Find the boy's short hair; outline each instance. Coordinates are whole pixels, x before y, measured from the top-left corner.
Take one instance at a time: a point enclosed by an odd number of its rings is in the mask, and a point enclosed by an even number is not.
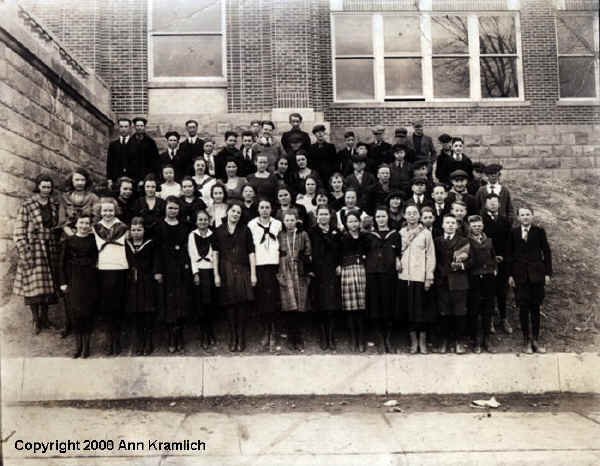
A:
[[[460,200],[456,200],[451,203],[451,207],[454,207],[456,205],[464,207],[466,210],[467,206],[466,203]]]
[[[250,121],[250,124],[251,126],[255,124],[261,125],[262,122],[261,121],[257,119],[254,119]]]
[[[301,114],[297,112],[296,112],[289,114],[289,122],[294,117],[298,118],[300,121],[301,123],[303,120],[303,118]]]
[[[464,142],[463,138],[459,136],[456,136],[452,138],[452,144],[454,144],[456,142],[460,142],[464,144]]]
[[[137,116],[139,117],[134,117],[132,120],[133,124],[135,124],[139,121],[143,123],[145,125],[147,125],[147,119],[143,117],[141,117]]]
[[[494,192],[493,192],[486,194],[485,199],[486,202],[488,199],[492,199],[495,198],[499,200],[500,199],[499,195]]]
[[[165,172],[163,171],[166,169],[172,169],[174,172],[174,166],[171,164],[165,164],[161,169],[161,171]]]
[[[128,122],[130,126],[132,124],[132,120],[128,118],[122,117],[120,118],[118,118],[117,123],[124,122]]]
[[[355,137],[355,133],[352,131],[346,131],[344,134],[344,139],[346,139],[350,137],[356,138]]]
[[[192,119],[185,121],[185,125],[186,127],[190,124],[194,124],[198,127],[199,126],[197,121]]]
[[[432,208],[429,206],[423,206],[421,209],[421,215],[423,215],[425,213],[432,213],[430,214],[435,215]]]
[[[481,222],[483,221],[481,216],[479,215],[471,215],[467,217],[468,223],[472,223]]]
[[[247,136],[252,137],[254,136],[252,132],[247,130],[246,130],[242,132],[241,135],[242,138]]]
[[[455,220],[456,222],[457,220],[456,216],[454,216],[454,215],[450,213],[447,213],[443,215],[443,220],[447,219],[445,218],[450,218]]]
[[[318,124],[314,126],[312,130],[312,133],[315,134],[319,132],[326,132],[326,127],[322,124]]]
[[[165,200],[165,205],[171,203],[178,204],[176,205],[180,206],[180,200],[177,196],[169,195]]]
[[[268,125],[272,127],[272,129],[275,129],[275,124],[270,120],[264,120],[261,122],[261,126]]]
[[[434,184],[432,188],[432,191],[436,189],[436,188],[440,188],[440,187],[444,189],[445,192],[446,190],[446,186],[443,184],[438,182]]]
[[[156,176],[152,173],[150,173],[146,175],[143,180],[143,184],[144,186],[146,182],[153,182],[157,184],[158,184],[158,180]]]
[[[517,215],[519,214],[521,210],[528,210],[530,211],[532,215],[534,215],[534,211],[532,207],[531,206],[526,204],[523,204],[519,206],[517,210]]]
[[[238,133],[237,132],[228,130],[229,131],[226,131],[224,135],[224,139],[226,140],[231,136],[235,136],[236,138],[238,137]]]

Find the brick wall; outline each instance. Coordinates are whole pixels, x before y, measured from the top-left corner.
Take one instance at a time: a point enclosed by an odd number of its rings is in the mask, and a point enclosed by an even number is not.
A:
[[[77,166],[85,166],[98,179],[104,174],[105,150],[111,126],[109,92],[105,85],[92,74],[82,74],[62,59],[53,40],[39,38],[17,15],[16,9],[0,4],[0,157],[2,161],[0,172],[2,179],[0,190],[0,297],[10,291],[12,273],[16,261],[11,238],[16,214],[22,199],[31,194],[35,177],[42,172],[49,173],[61,184],[68,172]]]

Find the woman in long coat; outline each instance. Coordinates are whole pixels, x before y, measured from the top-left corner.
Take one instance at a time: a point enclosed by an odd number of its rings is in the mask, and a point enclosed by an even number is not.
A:
[[[57,291],[58,286],[56,278],[59,255],[59,247],[57,235],[58,215],[58,207],[51,197],[54,185],[53,180],[47,175],[39,175],[36,180],[33,196],[23,202],[17,217],[13,237],[18,253],[18,262],[13,291],[16,295],[23,296],[25,302],[31,309],[33,320],[33,331],[37,335],[42,327],[48,328],[51,324],[48,319],[48,306],[57,302]]]

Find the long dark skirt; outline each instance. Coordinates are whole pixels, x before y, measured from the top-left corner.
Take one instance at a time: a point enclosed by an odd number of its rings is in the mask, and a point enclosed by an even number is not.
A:
[[[194,309],[193,314],[197,317],[202,319],[203,318],[211,317],[211,314],[216,304],[216,290],[214,284],[214,273],[212,269],[200,269],[198,273],[200,280],[199,285],[193,285],[193,295]]]
[[[128,270],[101,270],[98,272],[100,297],[99,300],[100,312],[109,316],[121,316],[125,309],[127,285],[127,278]]]
[[[85,266],[71,265],[71,284],[65,296],[65,300],[69,310],[69,314],[74,331],[80,333],[89,331],[93,317],[97,307],[98,291],[98,270],[93,266]]]
[[[218,290],[219,304],[222,306],[234,306],[254,300],[255,293],[250,280],[250,266],[235,264],[229,261],[221,261],[220,268],[221,286]]]
[[[366,276],[367,281],[366,289],[367,311],[367,317],[371,319],[379,319],[388,320],[397,318],[398,309],[396,305],[398,281],[397,274],[373,273]]]
[[[277,278],[278,265],[262,265],[256,267],[257,281],[257,285],[255,289],[255,313],[260,315],[278,312],[281,308],[280,303],[281,303],[280,296],[279,282]]]
[[[436,310],[433,298],[432,291],[425,291],[423,282],[410,282],[401,280],[400,285],[402,293],[405,298],[406,319],[409,323],[428,324],[435,323],[437,320]]]

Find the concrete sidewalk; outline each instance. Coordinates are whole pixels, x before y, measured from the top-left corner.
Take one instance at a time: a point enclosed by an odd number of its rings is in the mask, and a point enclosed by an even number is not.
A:
[[[475,355],[349,355],[194,357],[128,357],[75,360],[67,358],[18,358],[1,360],[2,396],[5,401],[78,400],[177,397],[210,397],[228,395],[288,395],[377,394],[396,393],[400,394],[529,393],[561,392],[600,393],[600,355],[593,353],[574,354],[553,353],[542,355],[487,354]]]
[[[596,465],[600,463],[600,412],[480,412],[443,412],[389,413],[377,409],[336,414],[321,411],[281,413],[252,413],[248,414],[199,412],[181,413],[166,411],[150,412],[132,409],[81,409],[66,407],[4,407],[2,423],[3,441],[4,465],[11,466],[61,465],[95,465],[112,466],[128,464],[145,465],[212,465],[329,465],[465,465]],[[16,450],[27,441],[45,442],[70,440],[82,442],[86,439],[113,440],[113,450],[95,451],[75,450],[64,454],[54,451],[43,454]],[[205,449],[201,451],[171,451],[151,449],[151,441],[156,440],[166,442],[186,440],[203,442]],[[118,449],[121,440],[140,443],[135,451]]]

